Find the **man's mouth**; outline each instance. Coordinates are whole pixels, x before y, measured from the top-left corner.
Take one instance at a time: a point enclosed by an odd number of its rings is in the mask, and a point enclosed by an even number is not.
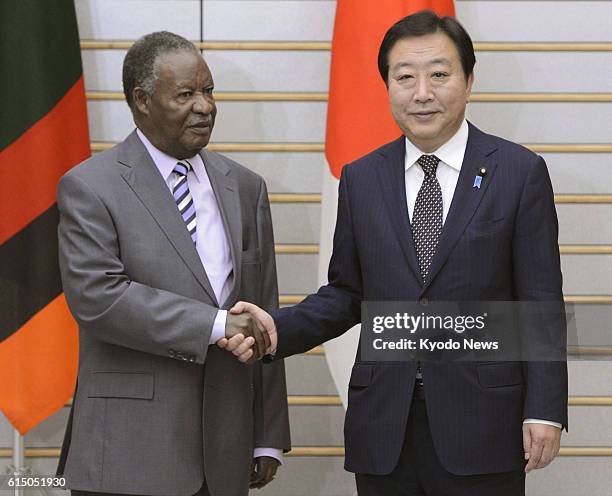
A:
[[[210,123],[206,122],[200,122],[188,126],[188,128],[197,133],[202,133],[209,132],[210,130]]]
[[[431,120],[439,113],[436,111],[420,111],[416,112],[412,112],[411,115],[418,121],[426,121]]]

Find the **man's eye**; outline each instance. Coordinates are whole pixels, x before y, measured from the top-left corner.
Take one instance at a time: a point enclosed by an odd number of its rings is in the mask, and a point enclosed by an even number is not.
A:
[[[398,76],[398,81],[406,80],[412,78],[412,75],[406,74],[402,74]]]
[[[443,72],[435,72],[434,74],[433,72],[433,77],[438,78],[443,78],[447,76],[447,74]]]
[[[179,96],[185,98],[189,98],[192,94],[192,92],[190,91],[184,91],[179,94]]]
[[[206,87],[208,88],[204,88],[204,93],[208,94],[212,94],[214,90],[214,87]]]

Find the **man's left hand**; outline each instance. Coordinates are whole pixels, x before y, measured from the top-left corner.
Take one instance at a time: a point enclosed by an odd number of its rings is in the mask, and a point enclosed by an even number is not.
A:
[[[252,469],[249,488],[261,488],[263,487],[273,480],[280,462],[274,458],[265,456],[254,458],[252,465]]]
[[[528,473],[532,470],[542,468],[548,465],[558,454],[560,447],[561,429],[550,425],[534,423],[525,423],[523,426],[523,442],[525,457],[528,462],[525,468],[525,472]]]

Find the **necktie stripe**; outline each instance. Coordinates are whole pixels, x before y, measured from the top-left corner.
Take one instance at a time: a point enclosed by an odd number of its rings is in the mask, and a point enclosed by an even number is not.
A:
[[[185,207],[184,207],[186,200],[188,204],[189,199],[190,200],[191,196],[189,191],[188,190],[184,192],[183,193],[183,194],[179,196],[179,195],[175,196],[175,203],[179,206],[179,210],[183,211]]]
[[[176,201],[179,202],[183,199],[183,197],[188,191],[188,186],[186,182],[184,182],[177,187],[176,186],[173,195]]]
[[[197,228],[195,205],[194,205],[192,196],[188,186],[187,175],[192,166],[187,162],[178,162],[172,171],[178,176],[173,187],[173,196],[178,209],[194,244],[196,244],[197,238],[196,228]]]
[[[186,183],[186,176],[179,176],[174,185],[174,186],[173,190],[176,191],[179,186],[184,183]]]
[[[186,165],[181,162],[178,162],[174,169],[174,171],[181,175],[181,176],[186,177],[187,174],[190,169],[190,167]]]
[[[177,203],[179,210],[182,214],[186,211],[193,202],[192,198],[190,193],[188,192],[179,203]]]
[[[195,208],[192,203],[192,205],[189,209],[184,212],[180,212],[186,224],[188,224],[192,221],[195,216],[196,212],[195,213]]]

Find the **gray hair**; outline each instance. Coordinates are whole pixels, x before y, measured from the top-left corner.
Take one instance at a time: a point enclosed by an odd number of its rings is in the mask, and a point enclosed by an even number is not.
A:
[[[162,55],[169,52],[186,51],[197,51],[195,45],[190,41],[176,34],[166,31],[160,31],[145,35],[136,41],[128,51],[123,62],[123,90],[129,107],[133,110],[133,98],[132,94],[135,87],[141,86],[148,95],[153,94],[157,78],[156,61]]]

